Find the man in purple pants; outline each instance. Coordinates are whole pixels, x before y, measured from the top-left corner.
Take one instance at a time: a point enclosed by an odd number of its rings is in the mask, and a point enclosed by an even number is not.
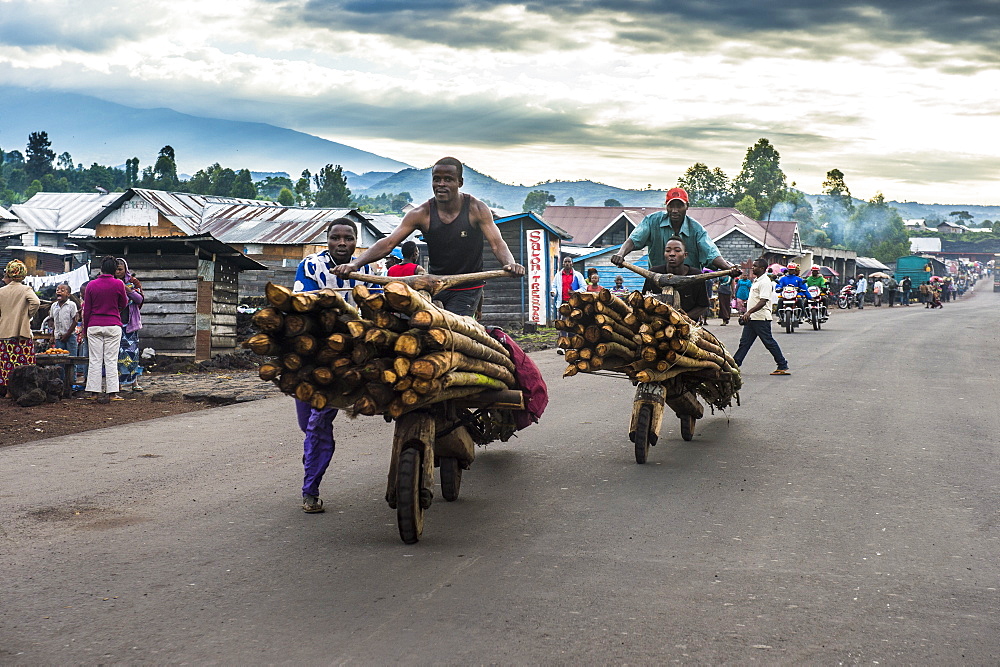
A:
[[[299,427],[305,433],[303,461],[304,473],[302,492],[302,508],[305,513],[324,513],[323,502],[319,497],[319,486],[332,458],[335,448],[333,433],[333,421],[338,412],[335,408],[314,409],[309,404],[296,399],[296,409]],[[357,229],[355,221],[345,218],[340,218],[331,222],[327,229],[328,249],[308,256],[301,261],[298,267],[293,288],[295,292],[309,291],[324,288],[353,288],[358,281],[337,276],[332,272],[336,266],[351,262],[357,241]],[[349,290],[340,293],[349,303],[353,303],[353,295]],[[362,273],[374,273],[367,264],[356,269]]]

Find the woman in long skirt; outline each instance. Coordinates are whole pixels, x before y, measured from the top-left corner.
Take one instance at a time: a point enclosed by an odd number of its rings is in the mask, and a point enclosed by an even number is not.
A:
[[[0,396],[6,395],[7,377],[16,366],[34,364],[35,358],[30,323],[31,318],[38,310],[40,302],[32,288],[22,283],[27,273],[26,266],[20,260],[12,260],[6,265],[4,273],[4,284],[0,289]]]
[[[122,334],[119,351],[118,362],[119,383],[121,390],[144,391],[138,384],[138,379],[144,370],[140,367],[139,331],[142,325],[139,309],[144,301],[144,295],[141,283],[129,270],[126,260],[122,258],[116,258],[117,266],[115,277],[124,283],[129,302],[126,308],[122,309]]]

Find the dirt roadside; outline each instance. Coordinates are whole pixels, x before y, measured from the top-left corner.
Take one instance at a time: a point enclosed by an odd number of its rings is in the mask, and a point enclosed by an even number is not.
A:
[[[8,446],[102,428],[139,422],[146,420],[280,395],[273,385],[261,381],[254,370],[222,369],[209,369],[188,373],[152,373],[143,377],[144,393],[124,392],[122,400],[103,405],[81,396],[62,400],[58,403],[22,408],[10,400],[0,398],[0,447]],[[525,351],[532,352],[556,347],[557,334],[551,329],[541,329],[538,333],[528,334],[517,332],[511,334]]]

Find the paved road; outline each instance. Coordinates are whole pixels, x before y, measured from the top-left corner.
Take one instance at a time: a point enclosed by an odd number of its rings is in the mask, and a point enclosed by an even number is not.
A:
[[[434,502],[421,544],[404,547],[383,499],[389,427],[376,418],[337,421],[338,452],[323,490],[329,512],[304,516],[297,504],[300,446],[289,399],[275,398],[0,450],[0,564],[4,593],[0,611],[0,663],[105,663],[641,663],[996,664],[1000,659],[998,480],[1000,295],[984,291],[938,312],[916,307],[837,312],[826,330],[777,336],[792,364],[792,377],[770,377],[771,359],[759,348],[747,359],[742,407],[700,421],[694,442],[682,442],[671,420],[646,465],[637,466],[624,433],[632,390],[626,381],[588,375],[560,380],[561,359],[551,352],[535,354],[550,381],[553,399],[544,420],[514,441],[481,450],[456,503]],[[734,347],[739,327],[713,328]]]

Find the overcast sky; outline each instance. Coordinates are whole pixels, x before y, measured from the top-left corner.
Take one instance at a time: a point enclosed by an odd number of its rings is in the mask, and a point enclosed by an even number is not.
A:
[[[840,168],[853,195],[937,203],[1000,204],[1000,0],[874,0],[870,2],[711,0],[367,0],[147,0],[143,2],[0,0],[0,83],[82,93],[133,106],[166,107],[190,114],[265,122],[310,133],[422,167],[448,154],[504,182],[530,185],[542,180],[590,179],[622,187],[665,189],[696,161],[736,176],[747,148],[764,136],[778,149],[785,174],[807,193],[818,193],[827,171]]]

